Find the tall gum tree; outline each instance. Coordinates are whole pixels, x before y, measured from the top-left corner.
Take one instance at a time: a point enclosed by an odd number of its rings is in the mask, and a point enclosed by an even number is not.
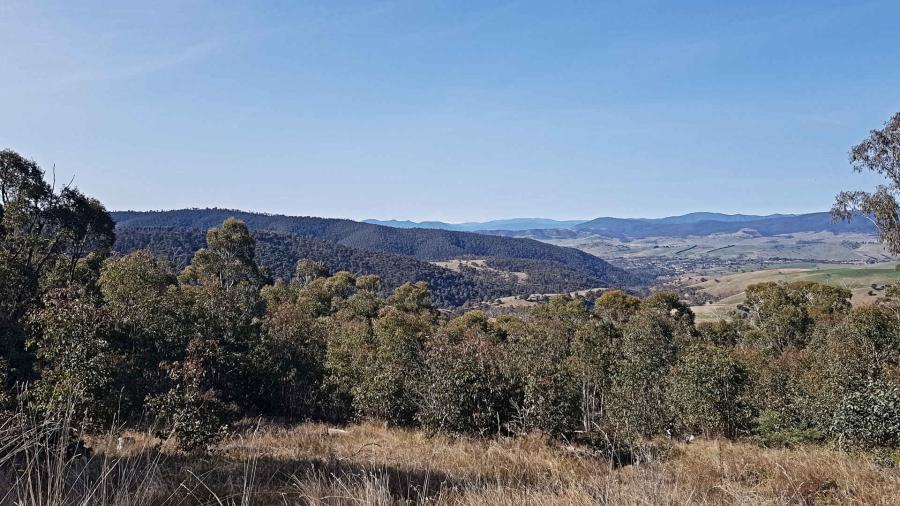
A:
[[[885,177],[885,183],[877,186],[873,192],[859,191],[844,191],[838,194],[832,209],[832,215],[837,220],[848,220],[859,214],[870,220],[878,229],[881,239],[892,254],[900,254],[900,217],[898,217],[898,203],[896,198],[900,191],[900,112],[898,112],[879,130],[871,130],[869,137],[851,149],[849,158],[855,172],[871,171]]]

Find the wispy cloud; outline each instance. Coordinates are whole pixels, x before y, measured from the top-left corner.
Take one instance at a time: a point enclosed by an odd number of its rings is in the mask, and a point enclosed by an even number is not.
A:
[[[796,116],[798,120],[805,123],[810,123],[816,125],[830,127],[843,127],[849,124],[846,120],[840,117],[837,113],[831,112],[815,112]]]
[[[206,40],[182,48],[178,51],[149,58],[142,57],[141,61],[104,65],[100,65],[50,77],[49,80],[52,85],[59,87],[64,87],[75,84],[138,78],[196,61],[212,54],[223,47],[223,43],[218,40]]]

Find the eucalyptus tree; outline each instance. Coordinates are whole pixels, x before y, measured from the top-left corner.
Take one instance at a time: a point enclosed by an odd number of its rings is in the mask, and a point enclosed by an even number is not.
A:
[[[168,427],[176,434],[180,445],[187,450],[202,449],[216,441],[224,432],[229,422],[242,413],[258,409],[265,399],[261,388],[268,384],[260,378],[265,374],[256,358],[262,342],[262,326],[265,314],[265,301],[260,292],[268,277],[255,261],[255,240],[244,223],[230,218],[219,227],[210,229],[207,234],[207,247],[196,252],[191,262],[178,277],[190,324],[186,330],[186,347],[182,358],[167,365],[172,384],[168,392],[155,398],[153,405],[168,423]]]
[[[869,137],[851,149],[849,158],[854,171],[859,172],[868,171],[873,172],[885,178],[885,183],[878,185],[872,192],[860,191],[843,191],[837,195],[832,211],[834,218],[848,220],[858,212],[871,221],[877,228],[882,239],[892,254],[900,254],[900,220],[897,196],[900,191],[900,111],[880,129],[871,131]]]
[[[68,185],[58,188],[46,180],[45,173],[36,163],[11,150],[1,150],[0,155],[0,360],[9,366],[9,382],[31,378],[33,356],[24,349],[27,332],[23,319],[28,312],[41,306],[42,297],[53,290],[81,283],[88,289],[95,289],[97,273],[102,260],[115,240],[114,224],[109,214],[98,201],[83,194],[75,187]]]

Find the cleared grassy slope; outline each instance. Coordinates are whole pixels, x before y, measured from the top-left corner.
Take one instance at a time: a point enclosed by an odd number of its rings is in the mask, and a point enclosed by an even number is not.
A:
[[[708,277],[706,281],[689,284],[689,287],[699,289],[714,296],[717,300],[714,304],[692,307],[700,319],[713,319],[717,317],[723,317],[740,303],[744,301],[744,290],[751,284],[767,282],[781,282],[812,281],[842,287],[850,290],[852,294],[851,303],[856,304],[870,304],[884,295],[880,288],[887,284],[896,283],[900,278],[900,274],[893,264],[879,264],[875,266],[858,266],[819,268],[790,268],[770,269],[712,277]],[[872,289],[873,283],[878,288]]]

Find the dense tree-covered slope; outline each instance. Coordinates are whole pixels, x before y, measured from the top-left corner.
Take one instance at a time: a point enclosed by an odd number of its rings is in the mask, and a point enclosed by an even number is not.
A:
[[[255,231],[258,264],[268,268],[274,277],[288,279],[292,276],[297,259],[306,258],[325,263],[332,272],[344,270],[359,274],[375,274],[382,278],[386,290],[392,290],[404,283],[423,280],[429,282],[434,302],[440,306],[453,307],[503,296],[536,293],[559,293],[606,285],[606,281],[554,262],[519,259],[487,258],[487,266],[497,270],[525,273],[524,279],[490,270],[467,268],[458,273],[409,256],[358,249],[319,239],[275,232]],[[206,245],[205,231],[193,229],[134,228],[119,227],[115,248],[120,254],[140,249],[148,249],[157,254],[168,258],[180,269],[188,264],[194,252]]]
[[[620,286],[633,284],[635,280],[633,276],[599,258],[576,249],[559,247],[527,239],[518,239],[463,232],[429,229],[399,229],[348,220],[261,214],[222,209],[192,209],[185,210],[150,212],[112,212],[119,229],[141,227],[205,230],[219,225],[227,218],[234,217],[246,223],[251,230],[274,232],[320,239],[357,249],[408,256],[425,261],[434,261],[458,258],[494,258],[528,260],[536,262],[549,262],[554,268],[563,267],[585,278],[598,281],[601,286]]]

